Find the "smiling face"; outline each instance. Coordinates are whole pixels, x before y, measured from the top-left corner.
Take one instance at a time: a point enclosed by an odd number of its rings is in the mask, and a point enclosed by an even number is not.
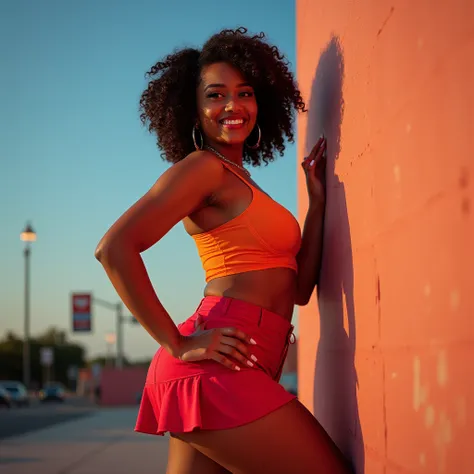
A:
[[[253,89],[240,72],[227,63],[215,63],[203,68],[201,75],[201,81],[197,89],[198,121],[206,142],[211,145],[215,143],[243,146],[244,142],[255,126],[257,118],[257,103]]]

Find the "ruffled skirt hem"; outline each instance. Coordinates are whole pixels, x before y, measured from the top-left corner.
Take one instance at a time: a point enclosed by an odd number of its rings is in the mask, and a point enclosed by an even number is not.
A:
[[[217,430],[235,428],[255,421],[278,409],[296,398],[270,377],[260,370],[246,369],[239,372],[222,372],[214,374],[204,373],[157,383],[147,383],[144,388],[135,431],[148,434],[163,435],[168,432],[175,433],[191,432],[198,429],[205,430]]]

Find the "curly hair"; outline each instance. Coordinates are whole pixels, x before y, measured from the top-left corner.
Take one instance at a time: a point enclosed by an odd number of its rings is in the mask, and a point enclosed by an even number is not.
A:
[[[158,147],[163,151],[162,158],[173,163],[178,162],[194,150],[191,132],[198,116],[196,90],[200,80],[200,72],[205,66],[219,62],[225,62],[238,69],[254,89],[258,108],[257,120],[262,133],[260,147],[256,150],[244,147],[243,162],[256,166],[274,160],[274,150],[282,156],[285,148],[284,135],[290,143],[294,141],[293,127],[295,111],[306,111],[304,102],[298,89],[285,57],[278,48],[267,43],[264,32],[253,36],[247,35],[247,29],[241,27],[235,30],[226,29],[214,35],[206,42],[201,50],[190,48],[180,50],[158,62],[146,73],[146,77],[151,79],[146,90],[142,94],[140,100],[140,118],[143,124],[148,126],[149,131],[156,134]]]

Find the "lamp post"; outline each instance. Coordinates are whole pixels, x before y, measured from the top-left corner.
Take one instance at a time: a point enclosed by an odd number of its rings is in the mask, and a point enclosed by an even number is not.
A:
[[[36,241],[36,234],[30,224],[31,223],[27,223],[26,227],[20,235],[20,239],[25,243],[24,253],[25,261],[25,276],[24,299],[24,331],[23,354],[23,383],[28,389],[30,386],[30,368],[31,364],[30,357],[30,280],[30,243]]]

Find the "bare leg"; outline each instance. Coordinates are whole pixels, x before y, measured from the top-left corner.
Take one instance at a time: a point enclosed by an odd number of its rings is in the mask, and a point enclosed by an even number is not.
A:
[[[228,430],[208,431],[202,430],[189,433],[180,433],[178,436],[205,455],[235,474],[260,474],[264,473],[281,474],[348,474],[352,472],[343,456],[324,430],[310,412],[299,401],[295,400],[266,416],[249,424]]]
[[[174,437],[170,437],[168,460],[168,464],[166,474],[224,474],[228,472],[227,470],[185,442]]]

